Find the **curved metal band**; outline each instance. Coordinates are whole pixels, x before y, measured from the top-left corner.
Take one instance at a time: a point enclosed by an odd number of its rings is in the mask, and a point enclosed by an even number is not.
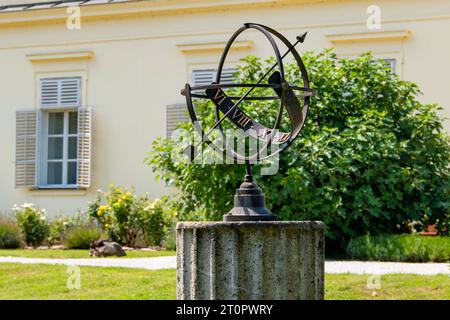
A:
[[[265,28],[260,25],[250,23],[246,23],[243,27],[239,28],[231,37],[227,43],[223,51],[218,67],[216,78],[216,83],[220,84],[221,75],[226,58],[231,47],[237,37],[244,31],[251,28],[255,29],[263,33],[270,43],[274,51],[277,62],[278,67],[280,71],[282,78],[284,82],[284,67],[282,61],[281,55],[275,41],[270,33]],[[221,123],[217,126],[225,142],[226,138]],[[216,121],[219,121],[220,115],[219,108],[216,107],[215,110]],[[284,101],[281,98],[279,109],[282,110]],[[239,159],[235,156],[237,155],[233,150],[232,154],[233,154],[234,159]],[[255,154],[256,159],[258,159],[258,154],[259,153]],[[264,147],[265,148],[269,147],[268,146],[267,142]],[[228,148],[227,150],[226,150],[228,155]]]
[[[232,100],[239,100],[241,99],[245,101],[252,101],[271,100],[277,100],[281,97],[277,96],[271,96],[257,97],[259,96],[253,97],[247,97],[243,98],[238,96],[229,96],[228,98]],[[298,98],[302,98],[312,96],[315,94],[311,92],[306,93],[302,94],[297,94],[296,97]],[[196,98],[210,98],[206,95],[198,94],[191,93],[191,97]]]
[[[271,44],[272,48],[273,48],[282,79],[284,82],[285,77],[283,64],[279,50],[272,36],[265,26],[260,25],[251,23],[246,23],[243,27],[239,28],[231,37],[227,43],[222,53],[221,59],[220,59],[217,72],[216,79],[216,83],[220,83],[221,76],[224,64],[229,51],[236,38],[244,31],[250,28],[256,29],[257,30],[264,34]]]
[[[311,96],[315,94],[315,90],[309,88],[309,81],[306,69],[298,53],[290,42],[282,35],[269,27],[258,24],[248,23],[236,31],[229,40],[222,54],[219,64],[217,74],[217,83],[206,86],[191,87],[187,84],[182,94],[186,96],[186,100],[189,114],[194,123],[195,129],[202,134],[203,141],[212,146],[219,152],[224,152],[228,155],[239,161],[246,161],[263,160],[269,158],[287,148],[294,140],[298,135],[306,120]],[[227,148],[224,150],[216,145],[206,136],[197,119],[192,103],[192,97],[205,98],[208,96],[192,93],[192,91],[209,89],[214,88],[232,88],[234,87],[271,87],[276,91],[280,98],[280,104],[277,122],[274,129],[278,127],[281,118],[285,100],[284,95],[286,89],[304,91],[304,103],[301,120],[293,123],[291,135],[287,141],[275,152],[264,157],[260,157],[260,152],[268,148],[269,143],[264,143],[264,149],[252,155],[246,156],[241,156],[234,151]],[[235,39],[245,30],[250,28],[256,29],[265,35],[273,47],[280,73],[280,84],[220,84],[221,73],[228,53]],[[301,72],[304,87],[290,86],[285,82],[284,70],[279,51],[271,34],[275,36],[285,44],[293,55]],[[270,100],[276,97],[247,97],[242,100]],[[216,105],[216,120],[218,121],[220,117],[219,109]],[[225,140],[225,138],[222,127],[219,123],[218,127]],[[288,107],[288,112],[292,122],[294,118]],[[229,99],[240,99],[240,97],[229,97]]]
[[[212,83],[214,84],[207,85],[195,86],[191,87],[191,92],[195,91],[210,89],[227,88],[244,87],[242,88],[249,87],[272,88],[276,89],[280,89],[284,86],[281,84],[267,84],[263,83],[255,84],[250,84],[230,83]],[[317,91],[308,87],[302,87],[289,85],[289,88],[295,90],[313,92]],[[184,91],[182,89],[181,94],[184,95]]]

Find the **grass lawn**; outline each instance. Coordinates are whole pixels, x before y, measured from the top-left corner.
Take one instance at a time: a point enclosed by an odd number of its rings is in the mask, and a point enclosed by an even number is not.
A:
[[[135,269],[92,267],[81,267],[81,289],[68,290],[66,285],[68,277],[66,266],[40,265],[27,265],[7,263],[0,263],[0,299],[175,299],[176,274],[174,269],[152,271]],[[326,299],[450,299],[450,278],[446,275],[429,276],[411,275],[381,275],[381,288],[377,290],[366,289],[368,275],[334,274],[327,274],[325,279]]]
[[[339,300],[406,300],[414,299],[421,300],[450,300],[450,275],[433,275],[431,276],[407,274],[389,274],[380,276],[380,289],[367,289],[367,283],[369,275],[341,274],[326,274],[325,279],[325,295],[326,299]]]
[[[39,258],[90,258],[89,254],[89,250],[55,250],[39,250],[17,249],[0,249],[0,257],[16,257]],[[168,251],[163,250],[159,251],[152,251],[148,252],[138,251],[127,251],[127,256],[122,258],[136,258],[151,257],[168,256],[175,255],[175,251]]]
[[[134,299],[175,299],[176,277],[175,269],[161,270],[149,270],[101,267],[80,267],[80,289],[67,289],[68,273],[67,266],[13,264],[9,263],[0,263],[0,300],[11,299]]]

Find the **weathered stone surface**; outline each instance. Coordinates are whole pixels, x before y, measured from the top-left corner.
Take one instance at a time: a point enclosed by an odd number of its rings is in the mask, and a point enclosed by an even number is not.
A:
[[[287,222],[283,221],[272,221],[268,222],[180,222],[177,226],[177,299],[231,299],[324,299],[324,226],[322,222],[308,221]]]

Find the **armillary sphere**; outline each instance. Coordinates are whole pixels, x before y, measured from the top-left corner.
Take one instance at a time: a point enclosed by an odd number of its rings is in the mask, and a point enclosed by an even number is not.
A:
[[[315,90],[310,88],[307,72],[302,60],[295,47],[299,43],[303,43],[307,33],[297,37],[297,41],[293,44],[278,32],[271,28],[257,23],[246,23],[232,35],[225,47],[220,60],[217,71],[216,81],[210,85],[192,86],[187,83],[181,93],[185,96],[189,114],[195,128],[202,137],[201,143],[205,143],[221,154],[225,154],[240,162],[244,161],[247,165],[247,173],[234,198],[234,208],[224,216],[224,221],[243,221],[276,220],[276,216],[265,207],[264,195],[259,187],[253,181],[251,173],[251,163],[264,160],[275,155],[290,146],[298,136],[305,122],[310,104],[310,98],[315,95]],[[247,29],[254,29],[262,33],[272,46],[276,60],[275,64],[255,83],[221,83],[221,76],[228,53],[234,42]],[[225,135],[223,130],[222,123],[226,119],[244,131],[246,135],[262,142],[262,147],[252,154],[240,154],[233,149],[220,146],[214,143],[209,137],[214,130],[218,128],[225,142]],[[278,113],[273,127],[268,127],[249,117],[239,106],[245,100],[279,100]],[[193,98],[211,100],[215,107],[215,124],[205,133],[199,122],[193,104]],[[286,81],[283,58],[291,53],[298,66],[302,80],[302,87],[291,85]],[[284,109],[288,114],[291,126],[291,132],[284,132],[279,130]],[[275,93],[271,96],[249,96],[255,88],[271,88]],[[224,90],[237,87],[250,89],[241,97],[227,95]],[[274,38],[279,39],[288,49],[282,56]],[[199,145],[195,146],[190,146],[187,150],[193,158]],[[277,144],[276,151],[267,154],[268,145]],[[262,83],[268,75],[267,83]]]

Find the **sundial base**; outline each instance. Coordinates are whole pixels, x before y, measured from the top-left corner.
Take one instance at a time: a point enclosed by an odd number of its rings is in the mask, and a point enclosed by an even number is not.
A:
[[[221,221],[219,222],[178,222],[177,227],[177,299],[182,300],[324,300],[324,224],[316,221],[241,221],[235,222]]]
[[[244,179],[244,181],[236,191],[234,198],[234,208],[227,214],[223,216],[223,221],[271,221],[278,220],[276,216],[265,207],[265,197],[262,191],[253,180],[251,175],[247,174]]]

